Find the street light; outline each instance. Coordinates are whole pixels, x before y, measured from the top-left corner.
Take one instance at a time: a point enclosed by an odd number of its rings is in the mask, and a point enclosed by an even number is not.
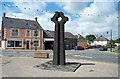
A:
[[[112,53],[112,31],[112,29],[110,33],[111,33],[110,35],[111,39],[110,38],[111,42],[111,46],[110,50]]]

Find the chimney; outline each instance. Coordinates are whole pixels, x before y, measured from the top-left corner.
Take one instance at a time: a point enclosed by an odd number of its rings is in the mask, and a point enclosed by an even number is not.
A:
[[[3,16],[4,18],[6,15],[6,13],[4,13]]]
[[[77,37],[80,38],[80,34],[78,34]]]
[[[38,18],[36,17],[35,17],[35,18],[36,23]]]

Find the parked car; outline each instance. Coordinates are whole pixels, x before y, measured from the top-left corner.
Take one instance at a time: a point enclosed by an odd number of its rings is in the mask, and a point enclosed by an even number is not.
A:
[[[93,49],[95,47],[88,45],[89,50],[90,49]]]
[[[99,49],[99,51],[107,51],[109,49],[107,47],[103,46],[102,45]]]
[[[73,49],[78,50],[83,50],[85,49],[81,46],[75,46],[75,48]]]
[[[83,46],[84,49],[88,49],[90,47],[87,46]]]

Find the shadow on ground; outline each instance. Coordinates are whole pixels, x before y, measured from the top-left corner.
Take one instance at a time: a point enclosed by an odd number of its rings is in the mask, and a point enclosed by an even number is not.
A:
[[[35,65],[34,68],[37,68],[45,70],[53,70],[58,71],[71,72],[75,72],[80,66],[85,65],[96,65],[93,63],[86,63],[72,62],[66,62],[66,65],[53,65],[53,62],[51,61],[50,61],[37,65]]]

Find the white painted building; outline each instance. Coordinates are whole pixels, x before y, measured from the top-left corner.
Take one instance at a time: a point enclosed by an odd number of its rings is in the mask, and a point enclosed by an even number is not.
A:
[[[94,41],[91,45],[99,45],[104,46],[108,43],[108,39],[102,36],[101,36],[96,39]]]

